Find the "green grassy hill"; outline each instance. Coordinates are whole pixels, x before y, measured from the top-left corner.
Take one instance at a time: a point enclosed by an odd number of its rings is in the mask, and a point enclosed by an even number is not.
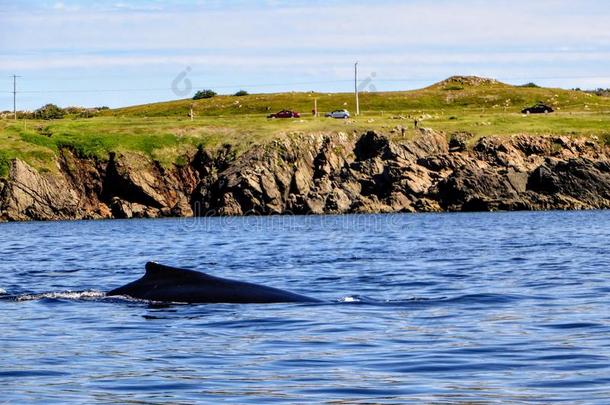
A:
[[[518,133],[568,135],[597,135],[601,142],[610,141],[610,98],[570,90],[512,86],[488,79],[473,77],[453,77],[423,89],[413,91],[362,93],[360,99],[362,115],[346,121],[311,117],[314,99],[318,99],[318,111],[323,112],[343,108],[354,111],[354,96],[350,93],[301,93],[257,94],[245,96],[222,96],[201,100],[181,100],[108,110],[94,118],[69,118],[51,121],[0,119],[0,176],[6,176],[8,160],[18,156],[40,170],[57,170],[53,157],[65,146],[83,156],[106,158],[109,151],[143,153],[165,164],[179,163],[181,154],[199,145],[212,148],[225,144],[232,144],[238,153],[254,144],[297,133],[379,130],[389,134],[397,127],[406,127],[405,138],[414,134],[413,119],[417,118],[423,126],[447,132],[468,131],[476,137],[487,135],[508,135]],[[557,112],[550,114],[523,116],[520,109],[540,101],[552,105]],[[302,119],[267,120],[265,115],[285,108],[301,111]],[[196,119],[191,121],[188,116],[192,104]],[[402,131],[393,131],[402,136]]]
[[[435,112],[457,112],[465,110],[486,110],[518,113],[526,106],[542,101],[565,111],[597,111],[610,109],[610,99],[578,91],[532,87],[516,87],[489,79],[455,76],[426,88],[414,91],[361,93],[360,98],[361,110],[365,113],[410,113],[420,111]],[[188,115],[191,105],[197,116],[228,116],[249,114],[262,115],[286,108],[308,113],[313,109],[314,99],[318,100],[318,111],[330,111],[344,107],[352,112],[356,107],[353,93],[300,93],[258,94],[238,97],[234,96],[217,96],[213,98],[194,101],[190,99],[128,107],[107,111],[104,115],[127,117],[184,117]]]

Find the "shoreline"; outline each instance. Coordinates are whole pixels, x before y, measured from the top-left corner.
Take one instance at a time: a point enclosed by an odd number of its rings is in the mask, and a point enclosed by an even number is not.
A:
[[[524,214],[549,213],[581,213],[598,212],[602,213],[610,210],[610,208],[585,208],[583,209],[552,209],[530,210],[515,210],[511,211],[507,210],[481,211],[440,211],[436,212],[428,211],[404,212],[377,213],[373,212],[369,213],[334,213],[312,214],[275,214],[259,215],[223,216],[219,215],[211,216],[187,216],[143,217],[121,218],[99,218],[59,219],[50,219],[38,220],[34,219],[22,220],[12,220],[0,219],[0,224],[56,223],[93,222],[136,221],[141,220],[145,221],[164,220],[191,220],[195,221],[202,220],[232,221],[244,218],[255,220],[264,220],[273,221],[277,219],[285,219],[289,221],[293,218],[312,218],[329,220],[336,218],[341,220],[349,218],[361,218],[379,216],[388,216],[411,215],[415,216],[438,215],[503,214],[514,214],[519,213]]]

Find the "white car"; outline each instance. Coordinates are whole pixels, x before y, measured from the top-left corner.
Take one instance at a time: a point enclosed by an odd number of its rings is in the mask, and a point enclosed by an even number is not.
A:
[[[350,114],[347,110],[343,109],[344,110],[336,110],[332,112],[328,113],[325,114],[325,117],[327,117],[339,119],[345,119],[350,118]]]

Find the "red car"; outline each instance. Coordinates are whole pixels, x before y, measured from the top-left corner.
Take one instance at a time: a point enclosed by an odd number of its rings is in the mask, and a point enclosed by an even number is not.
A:
[[[299,118],[300,116],[301,115],[297,112],[288,110],[282,110],[282,111],[272,114],[268,115],[267,118]]]

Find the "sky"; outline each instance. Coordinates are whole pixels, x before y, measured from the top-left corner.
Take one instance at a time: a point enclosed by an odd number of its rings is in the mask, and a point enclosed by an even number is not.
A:
[[[610,86],[610,3],[606,0],[466,0],[292,1],[270,0],[178,0],[168,1],[0,0],[0,111],[13,109],[13,74],[17,75],[17,109],[32,110],[46,104],[116,107],[190,97],[196,90],[210,88],[224,95],[243,89],[251,93],[295,91],[353,91],[354,62],[359,62],[359,85],[363,91],[405,90],[424,87],[453,75],[479,75],[514,84],[533,82],[544,86],[587,89]]]

